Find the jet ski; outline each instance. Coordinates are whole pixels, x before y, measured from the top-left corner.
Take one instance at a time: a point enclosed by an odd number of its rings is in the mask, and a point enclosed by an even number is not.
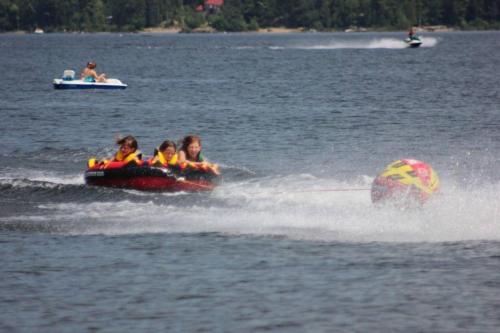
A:
[[[65,70],[61,79],[54,79],[53,84],[55,89],[127,89],[127,84],[122,83],[119,79],[110,78],[103,82],[91,82],[83,80],[75,79],[75,72],[72,70]]]
[[[422,40],[417,36],[413,36],[405,39],[405,41],[410,48],[416,48],[421,46],[422,42]]]

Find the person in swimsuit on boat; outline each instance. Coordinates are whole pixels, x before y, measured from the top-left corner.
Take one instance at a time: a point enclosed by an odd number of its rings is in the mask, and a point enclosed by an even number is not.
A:
[[[96,63],[91,61],[92,62],[88,62],[86,68],[85,67],[81,74],[81,78],[83,81],[90,82],[106,82],[106,77],[104,73],[98,75],[95,70],[96,66],[97,66]]]

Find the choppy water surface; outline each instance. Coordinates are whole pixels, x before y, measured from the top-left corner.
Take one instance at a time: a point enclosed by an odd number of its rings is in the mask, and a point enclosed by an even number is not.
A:
[[[402,34],[167,35],[129,34],[63,35],[0,35],[0,61],[4,66],[0,104],[0,241],[2,245],[0,276],[0,329],[4,331],[82,331],[127,332],[169,330],[174,331],[419,331],[476,332],[494,331],[499,326],[500,266],[500,177],[497,170],[500,148],[499,32],[426,34],[421,49],[406,49]],[[210,194],[168,194],[86,187],[82,179],[86,161],[91,156],[110,156],[117,148],[112,144],[116,133],[135,135],[146,156],[165,138],[177,140],[189,132],[202,135],[205,155],[221,165],[225,181]],[[421,209],[407,210],[373,208],[369,191],[373,178],[392,160],[411,157],[431,164],[441,178],[441,193]],[[129,84],[125,91],[55,91],[50,82],[68,68],[78,71],[92,58],[100,70]]]

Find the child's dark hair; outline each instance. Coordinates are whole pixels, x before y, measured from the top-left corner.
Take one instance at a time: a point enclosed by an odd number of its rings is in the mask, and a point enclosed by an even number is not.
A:
[[[134,149],[137,149],[138,147],[137,141],[133,136],[129,135],[122,138],[117,139],[116,144],[121,145],[125,144],[129,146]]]
[[[201,147],[202,144],[201,139],[199,136],[195,135],[189,135],[185,137],[184,138],[182,141],[182,147],[181,149],[186,152],[187,152],[187,150],[188,146],[194,142],[198,142]]]
[[[159,146],[158,150],[161,151],[163,151],[168,148],[171,147],[173,147],[176,152],[177,150],[176,144],[172,141],[168,140],[166,140]]]

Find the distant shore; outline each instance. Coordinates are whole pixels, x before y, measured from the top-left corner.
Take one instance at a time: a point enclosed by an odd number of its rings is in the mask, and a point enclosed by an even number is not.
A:
[[[338,30],[318,31],[314,29],[300,28],[272,27],[268,28],[261,28],[257,30],[242,31],[234,33],[278,34],[299,33],[324,32],[342,32],[349,33],[356,32],[360,33],[367,32],[400,32],[405,30],[396,30],[379,28],[350,27],[343,30]],[[180,27],[155,27],[145,28],[142,30],[129,33],[150,34],[167,34],[190,33],[225,33],[225,31],[218,31],[208,25],[190,30],[187,30]],[[441,25],[435,25],[431,26],[420,26],[415,28],[418,33],[437,32],[471,31],[498,31],[494,29],[488,30],[476,29],[462,29]],[[41,28],[37,31],[25,31],[21,30],[0,32],[0,34],[6,33],[11,34],[29,34],[33,33],[37,34],[50,33],[67,33],[71,34],[90,33],[109,33],[109,31],[90,32],[66,31],[54,31],[44,32]],[[128,33],[125,31],[116,31],[112,33]]]
[[[196,28],[190,31],[186,31],[179,27],[169,27],[165,28],[157,27],[146,28],[138,32],[141,33],[147,33],[170,34],[182,33],[186,32],[195,33],[223,33],[225,32],[217,31],[210,27],[204,27]],[[261,28],[257,30],[245,31],[241,31],[247,33],[270,34],[302,33],[303,32],[318,32],[314,29],[298,28],[274,27],[270,27],[268,28]],[[457,31],[457,29],[442,25],[437,25],[433,26],[422,26],[416,28],[417,32],[446,32]],[[389,30],[358,27],[351,27],[343,30],[331,31],[328,32],[375,32],[396,31],[394,30]]]

